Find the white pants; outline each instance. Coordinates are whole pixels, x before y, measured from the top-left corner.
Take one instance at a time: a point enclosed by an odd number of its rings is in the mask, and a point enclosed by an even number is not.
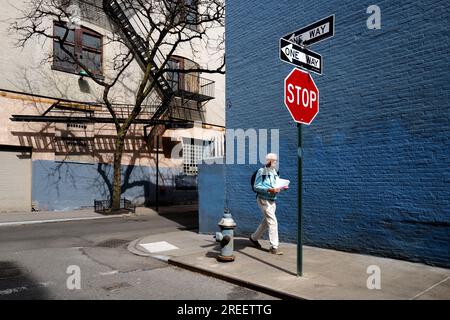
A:
[[[266,200],[261,198],[257,197],[257,203],[260,208],[263,215],[263,219],[261,223],[255,232],[251,235],[252,239],[256,241],[262,237],[267,228],[269,229],[269,239],[270,243],[273,248],[278,248],[279,244],[278,233],[278,228],[277,219],[275,213],[276,209],[276,205],[275,201]]]

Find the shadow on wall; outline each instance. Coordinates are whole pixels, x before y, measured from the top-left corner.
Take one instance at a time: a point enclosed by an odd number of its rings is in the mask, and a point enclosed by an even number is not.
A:
[[[33,201],[37,202],[38,210],[68,210],[94,206],[94,200],[105,200],[111,198],[113,166],[108,164],[102,164],[44,161],[33,161]],[[122,166],[123,177],[122,196],[130,200],[137,206],[145,205],[149,206],[155,204],[156,188],[155,181],[156,169],[151,167],[137,166]],[[179,190],[174,182],[177,173],[169,168],[160,168],[161,181],[159,191],[159,205],[197,203],[197,190]]]
[[[32,196],[35,207],[39,210],[69,210],[93,206],[95,200],[105,200],[112,198],[112,187],[113,165],[106,163],[114,150],[114,142],[115,136],[99,135],[91,137],[69,136],[59,137],[52,133],[38,132],[12,132],[13,135],[18,137],[21,145],[32,147],[35,153],[52,153],[62,161],[53,161],[39,160],[33,161],[33,177]],[[125,144],[124,154],[131,155],[130,165],[122,165],[122,196],[130,200],[137,206],[154,204],[156,197],[156,168],[147,166],[139,166],[133,165],[143,156],[155,160],[155,155],[149,154],[147,146],[142,137],[130,135]],[[159,174],[159,205],[197,203],[197,182],[195,178],[183,175],[180,168],[174,167],[160,167]]]

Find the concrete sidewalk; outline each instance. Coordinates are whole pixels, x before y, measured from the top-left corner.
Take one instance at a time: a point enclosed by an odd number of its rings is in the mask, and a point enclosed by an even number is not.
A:
[[[188,231],[179,231],[170,233],[149,236],[130,243],[128,249],[135,254],[143,256],[152,256],[180,267],[199,272],[282,298],[293,299],[450,299],[450,270],[397,260],[317,248],[305,246],[303,255],[304,263],[304,277],[296,277],[296,244],[280,244],[285,255],[277,256],[268,253],[269,243],[261,240],[264,250],[253,248],[247,238],[236,238],[234,243],[236,260],[230,263],[219,263],[215,258],[220,251],[212,235],[201,235]],[[366,270],[370,266],[378,266],[381,271],[381,289],[367,289],[367,282],[369,275]]]
[[[50,211],[26,212],[0,213],[0,227],[5,226],[12,226],[45,223],[58,222],[75,221],[86,220],[105,219],[109,218],[129,216],[134,214],[105,215],[94,212],[94,208],[90,208],[86,209],[65,211]],[[154,210],[147,208],[136,208],[136,212],[135,215],[157,214]]]

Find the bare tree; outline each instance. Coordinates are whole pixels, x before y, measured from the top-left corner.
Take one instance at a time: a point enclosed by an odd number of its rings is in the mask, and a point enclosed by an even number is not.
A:
[[[112,205],[113,210],[120,209],[121,185],[121,162],[124,149],[124,142],[130,127],[141,113],[143,104],[152,92],[156,91],[161,97],[161,104],[170,103],[170,90],[164,86],[164,82],[169,73],[224,73],[225,57],[212,68],[208,66],[183,69],[172,68],[169,62],[178,49],[183,46],[190,47],[193,55],[197,56],[200,45],[222,53],[223,38],[212,39],[209,35],[209,31],[224,25],[224,16],[225,6],[222,0],[103,0],[103,8],[114,23],[116,29],[109,41],[122,43],[128,50],[114,56],[110,62],[114,66],[109,74],[103,78],[98,77],[81,59],[68,48],[66,42],[69,32],[69,27],[63,36],[54,34],[52,20],[62,24],[71,22],[73,18],[70,6],[84,1],[54,0],[30,0],[26,9],[22,11],[22,16],[11,25],[11,29],[19,35],[17,46],[25,46],[30,39],[40,37],[56,42],[69,61],[80,67],[103,91],[101,99],[109,112],[114,123],[117,134],[115,141]],[[111,92],[118,82],[123,80],[124,74],[134,59],[138,62],[143,71],[136,90],[131,112],[127,118],[121,119],[114,109],[111,100]],[[138,31],[130,24],[130,18],[140,21],[140,27]],[[163,110],[153,116],[160,119],[164,114]]]

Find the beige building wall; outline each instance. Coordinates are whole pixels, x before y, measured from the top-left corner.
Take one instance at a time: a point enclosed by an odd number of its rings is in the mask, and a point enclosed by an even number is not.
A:
[[[19,37],[16,33],[10,32],[9,27],[21,14],[20,10],[26,9],[27,0],[0,0],[1,9],[0,16],[0,40],[2,44],[2,50],[0,50],[0,68],[2,72],[0,79],[0,89],[31,93],[41,95],[87,102],[102,101],[102,88],[91,79],[81,82],[79,76],[51,69],[51,62],[42,63],[52,54],[53,46],[52,41],[34,38],[23,48],[18,48],[16,44]],[[192,44],[197,53],[193,53],[189,44],[181,45],[176,54],[190,59],[198,63],[203,67],[215,68],[220,66],[223,51],[217,51],[218,43],[223,36],[224,31],[223,27],[212,28],[208,35],[209,40],[207,44],[201,41],[195,40]],[[205,122],[225,126],[225,76],[221,74],[202,74],[201,76],[215,81],[215,99],[206,104],[205,113]],[[132,103],[139,80],[142,76],[142,71],[137,63],[133,62],[126,72],[122,81],[111,91],[114,103]],[[103,67],[106,80],[112,76],[112,65],[107,63],[119,52],[124,52],[124,48],[116,44],[109,44],[104,47]],[[94,24],[82,18],[81,24],[103,35],[104,41],[112,35],[112,28],[103,13],[102,19],[97,19],[98,23]],[[47,27],[51,30],[53,22],[47,20]]]
[[[112,124],[89,124],[84,128],[70,127],[65,123],[54,123],[48,124],[36,122],[17,122],[9,120],[14,115],[40,115],[53,104],[53,100],[25,95],[0,92],[0,145],[24,146],[33,148],[32,160],[63,160],[89,162],[111,163],[113,159],[115,129]],[[130,129],[122,161],[123,165],[155,166],[156,150],[150,150],[144,140],[143,133],[143,125],[133,125]],[[171,146],[181,143],[183,138],[192,138],[212,141],[224,137],[224,128],[211,126],[196,122],[194,129],[166,130],[164,134],[165,139],[172,142]],[[160,165],[170,167],[180,167],[184,161],[174,150],[172,155],[169,151],[160,154]],[[87,148],[81,148],[77,146],[67,146],[61,139],[67,132],[70,137],[86,139]]]
[[[28,122],[13,122],[9,119],[12,114],[40,115],[56,100],[32,97],[9,92],[11,91],[86,102],[101,102],[102,88],[89,79],[82,81],[78,75],[52,70],[50,62],[43,62],[53,51],[53,42],[33,39],[23,48],[16,48],[17,35],[8,31],[9,26],[20,14],[19,10],[25,8],[26,1],[0,0],[0,39],[2,46],[0,53],[0,69],[2,73],[0,80],[0,144],[33,146],[33,159],[62,160],[64,151],[58,149],[57,139],[63,131],[68,129],[66,124],[51,124]],[[205,74],[204,77],[215,80],[215,98],[205,105],[204,122],[218,126],[200,126],[187,130],[167,130],[163,135],[181,141],[182,136],[208,140],[223,136],[225,121],[225,79],[224,75]],[[75,156],[74,160],[108,162],[112,160],[111,150],[106,146],[110,146],[116,131],[111,124],[94,124],[80,130],[76,134],[93,139],[95,152],[91,155],[83,156]],[[130,130],[133,136],[126,143],[130,146],[123,159],[123,164],[147,165],[154,166],[153,150],[145,150],[142,139],[143,134],[142,125],[135,125]],[[112,92],[113,103],[132,103],[138,82],[143,73],[137,63],[133,62],[124,79]],[[219,62],[217,53],[213,56],[208,48],[204,48],[198,42],[199,53],[193,56],[189,46],[181,47],[177,54],[191,59],[203,66],[215,67]],[[105,40],[111,33],[111,27],[106,23],[107,19],[98,19],[99,23],[94,24],[82,19],[81,24],[103,35]],[[121,48],[116,45],[105,45],[104,50],[104,74],[106,78],[111,77],[111,66],[107,63]],[[181,166],[182,160],[167,159],[163,156],[161,160],[161,166]],[[220,36],[224,29],[214,29],[215,36]],[[52,21],[47,21],[49,29],[53,25]],[[71,128],[72,135],[76,130]]]

